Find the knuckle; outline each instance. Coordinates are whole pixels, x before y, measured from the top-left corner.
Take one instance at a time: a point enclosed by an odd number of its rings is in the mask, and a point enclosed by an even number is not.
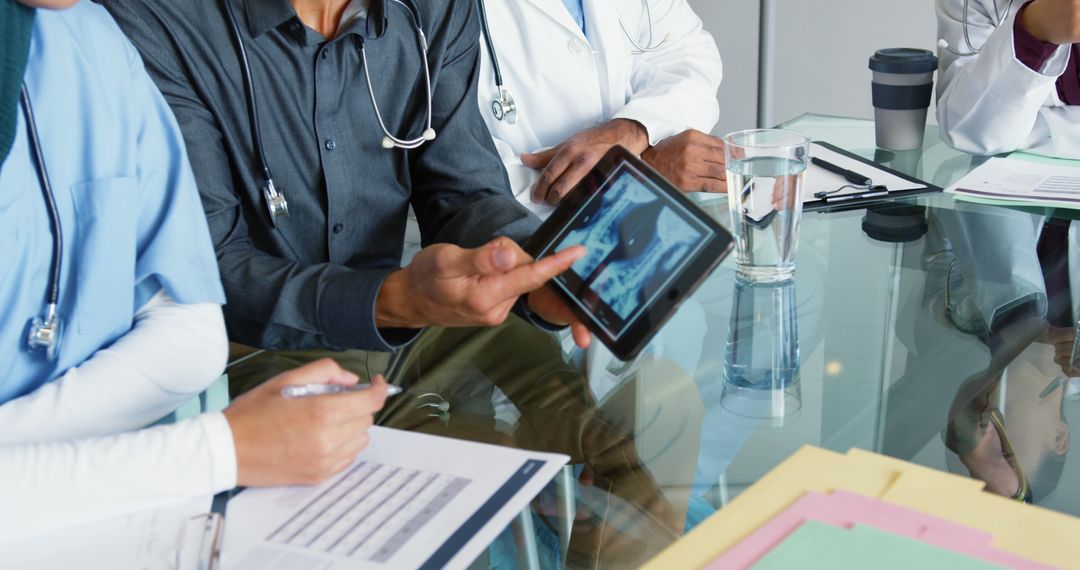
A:
[[[505,314],[500,311],[490,311],[482,317],[482,325],[489,327],[499,326],[505,319]]]
[[[466,299],[465,306],[469,312],[482,315],[488,312],[487,300],[481,295],[473,293]]]

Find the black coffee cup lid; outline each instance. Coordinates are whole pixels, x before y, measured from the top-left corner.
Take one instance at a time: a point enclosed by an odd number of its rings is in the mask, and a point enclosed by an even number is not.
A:
[[[888,48],[879,50],[869,59],[869,66],[871,70],[886,73],[908,74],[932,72],[938,68],[938,60],[934,53],[927,50],[911,48]]]

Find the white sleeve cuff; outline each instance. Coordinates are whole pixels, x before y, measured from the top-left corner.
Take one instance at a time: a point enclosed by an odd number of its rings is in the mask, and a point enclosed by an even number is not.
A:
[[[636,121],[645,128],[650,146],[654,146],[664,140],[688,129],[685,125],[680,125],[666,119],[660,114],[650,110],[648,103],[636,102],[632,100],[613,115],[612,119],[624,119]]]
[[[231,429],[223,413],[219,412],[202,414],[195,420],[199,423],[204,435],[209,455],[209,463],[211,471],[211,487],[217,492],[231,489],[237,485],[237,458],[233,436]]]

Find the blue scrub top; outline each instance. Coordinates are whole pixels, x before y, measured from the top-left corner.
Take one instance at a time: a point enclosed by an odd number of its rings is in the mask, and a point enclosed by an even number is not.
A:
[[[567,8],[575,22],[584,34],[586,29],[584,18],[584,13],[583,0],[563,0],[564,4]]]
[[[168,106],[146,73],[138,53],[103,8],[85,1],[66,11],[37,10],[25,82],[33,104],[43,152],[60,213],[64,247],[60,306],[63,328],[58,359],[49,362],[42,352],[28,352],[26,338],[29,320],[44,313],[52,247],[49,219],[38,181],[22,114],[12,152],[0,168],[0,403],[25,395],[75,367],[131,330],[135,311],[162,289],[181,304],[225,302],[209,233],[180,131]]]

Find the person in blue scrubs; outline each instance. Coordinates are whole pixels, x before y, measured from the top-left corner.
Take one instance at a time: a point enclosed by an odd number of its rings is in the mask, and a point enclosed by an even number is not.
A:
[[[168,105],[146,73],[138,53],[101,6],[71,0],[0,0],[0,276],[0,505],[19,516],[0,519],[0,540],[148,508],[165,501],[210,495],[237,486],[310,484],[348,467],[367,443],[366,431],[387,393],[380,377],[364,392],[288,400],[281,393],[284,385],[318,383],[354,384],[359,378],[326,360],[280,375],[224,411],[169,425],[143,429],[195,395],[220,376],[228,349],[221,309],[224,297],[207,226],[179,127]],[[50,352],[27,342],[33,319],[45,317],[51,270],[59,257],[58,345]],[[49,200],[54,199],[60,235],[53,231]],[[57,242],[63,245],[62,255],[54,257]]]

